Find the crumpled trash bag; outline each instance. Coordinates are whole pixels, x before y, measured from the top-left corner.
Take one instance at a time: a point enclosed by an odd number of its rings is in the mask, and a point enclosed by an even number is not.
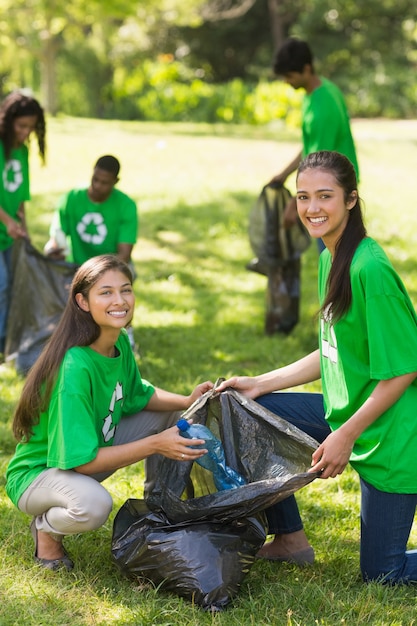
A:
[[[282,265],[299,258],[302,253],[309,247],[311,240],[307,231],[298,218],[291,228],[284,228],[284,212],[291,195],[287,188],[280,183],[271,183],[264,186],[259,196],[251,209],[249,216],[248,234],[251,247],[259,261],[258,271],[267,274],[268,268]]]
[[[266,532],[263,520],[252,518],[223,523],[207,521],[188,523],[171,524],[164,514],[150,512],[143,500],[129,499],[119,510],[114,521],[112,545],[112,557],[119,569],[129,577],[145,578],[164,589],[185,598],[206,610],[217,611],[224,609],[237,594],[243,580],[249,571],[254,561],[256,553],[265,541]]]
[[[118,512],[114,524],[112,550],[113,558],[121,570],[129,575],[147,577],[157,583],[167,580],[167,588],[194,601],[205,608],[224,607],[236,593],[266,535],[265,509],[290,495],[316,478],[318,473],[308,473],[311,463],[311,455],[318,445],[316,441],[289,423],[233,389],[229,388],[220,393],[214,390],[207,392],[184,413],[183,417],[206,425],[223,444],[227,465],[241,474],[248,483],[234,489],[217,491],[211,473],[197,463],[175,461],[164,457],[159,465],[157,481],[146,501],[128,500]],[[244,528],[243,535],[234,536]]]
[[[250,212],[248,231],[250,243],[256,257],[246,265],[247,269],[257,272],[266,276],[268,280],[266,298],[265,331],[268,336],[280,331],[285,334],[289,334],[299,321],[299,317],[301,254],[309,247],[311,240],[309,234],[299,219],[289,228],[284,227],[284,214],[286,206],[291,197],[290,192],[280,183],[271,183],[264,186]]]
[[[277,416],[253,400],[247,398],[231,387],[220,393],[213,390],[206,393],[184,413],[183,417],[206,425],[223,443],[227,465],[243,476],[248,483],[236,489],[217,491],[209,472],[195,462],[180,462],[165,457],[158,467],[158,478],[152,491],[146,500],[150,510],[163,512],[173,524],[183,521],[208,519],[222,521],[251,516],[269,507],[292,494],[315,479],[318,474],[310,472],[312,452],[319,446],[315,440],[285,420]]]
[[[17,239],[14,245],[12,262],[13,266],[13,278],[6,336],[5,355],[7,360],[15,360],[16,370],[25,375],[36,360],[56,326],[67,302],[70,284],[78,265],[61,261],[55,261],[43,255],[32,246],[27,239]]]

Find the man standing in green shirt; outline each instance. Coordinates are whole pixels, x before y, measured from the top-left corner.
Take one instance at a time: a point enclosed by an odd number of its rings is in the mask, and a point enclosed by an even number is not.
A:
[[[278,174],[272,178],[271,183],[284,183],[288,176],[295,171],[303,158],[311,153],[323,150],[336,151],[348,157],[355,169],[356,174],[359,180],[359,170],[355,147],[351,130],[349,116],[343,95],[339,88],[329,80],[319,76],[315,72],[312,51],[307,43],[296,38],[289,38],[278,51],[274,63],[274,73],[282,78],[295,89],[304,88],[306,93],[302,106],[302,149],[292,161]],[[285,210],[285,221],[288,227],[295,223],[297,219],[296,202],[295,198],[291,198]]]
[[[302,148],[293,160],[278,174],[271,179],[268,185],[279,188],[284,184],[289,175],[296,171],[302,159],[314,152],[325,150],[338,152],[349,158],[354,168],[359,181],[359,168],[347,109],[343,95],[339,88],[329,80],[320,76],[315,73],[312,51],[307,43],[296,38],[289,38],[277,52],[273,66],[275,74],[281,77],[295,89],[304,88],[305,94],[302,105]],[[268,306],[266,318],[266,333],[271,334],[278,331],[287,334],[298,322],[299,314],[301,262],[299,257],[290,260],[280,269],[266,272],[258,258],[252,259],[246,267],[250,270],[268,275],[268,293],[267,298]],[[298,220],[295,197],[290,197],[283,210],[282,221],[284,228],[289,229],[296,224]],[[318,238],[317,243],[319,254],[325,248],[322,240]]]

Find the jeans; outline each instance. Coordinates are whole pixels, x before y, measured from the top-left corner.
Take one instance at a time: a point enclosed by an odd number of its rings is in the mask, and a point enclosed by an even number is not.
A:
[[[360,478],[361,490],[361,544],[360,559],[362,576],[365,581],[377,580],[388,584],[417,582],[417,550],[406,551],[407,544],[414,518],[417,502],[417,494],[406,494],[388,493],[380,491]]]
[[[6,333],[7,325],[7,319],[10,297],[11,277],[11,269],[12,247],[10,247],[6,250],[0,251],[0,352],[3,353],[5,348]]]
[[[362,575],[364,582],[377,581],[389,584],[417,582],[417,550],[406,551],[406,548],[414,518],[417,504],[417,494],[402,494],[382,492],[360,478],[361,494],[361,528],[360,561]],[[290,422],[314,438],[320,443],[330,434],[330,430],[324,418],[323,400],[321,394],[280,392],[260,396],[257,401],[263,406]],[[270,534],[286,534],[301,530],[303,526],[295,497],[291,496],[266,510]]]
[[[277,392],[258,397],[256,401],[272,412],[288,421],[321,443],[331,432],[324,416],[323,396],[318,393],[305,393]],[[287,534],[301,530],[303,525],[296,500],[293,495],[288,498],[279,502],[266,510],[270,534]]]

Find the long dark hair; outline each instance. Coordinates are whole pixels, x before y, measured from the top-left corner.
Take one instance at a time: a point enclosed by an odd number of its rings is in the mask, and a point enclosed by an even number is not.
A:
[[[39,153],[42,163],[45,163],[46,149],[46,123],[43,109],[37,100],[31,96],[27,95],[20,91],[14,91],[7,96],[3,101],[0,107],[0,138],[3,144],[5,159],[9,160],[14,144],[14,132],[13,123],[16,118],[26,116],[36,116],[37,119],[34,131],[37,137]]]
[[[69,296],[66,306],[58,324],[50,339],[36,362],[29,372],[19,401],[15,411],[13,422],[13,433],[18,440],[28,440],[32,433],[32,426],[38,422],[40,413],[46,409],[49,403],[53,386],[60,366],[65,354],[71,347],[91,345],[100,335],[100,328],[89,312],[81,309],[76,302],[76,294],[81,293],[86,300],[90,291],[104,273],[110,270],[117,270],[121,272],[132,282],[132,274],[128,265],[116,256],[111,254],[94,257],[85,262],[77,271],[71,284]]]
[[[350,308],[352,297],[352,293],[350,277],[350,265],[355,252],[359,244],[367,235],[363,219],[360,200],[358,195],[355,205],[349,212],[349,216],[345,229],[336,244],[334,257],[328,279],[326,296],[320,311],[322,313],[331,313],[331,319],[335,322],[341,318]],[[353,198],[352,193],[357,190],[357,180],[355,170],[349,159],[340,153],[333,151],[319,151],[309,155],[300,163],[297,175],[309,169],[319,169],[327,172],[333,176],[338,184],[344,191],[344,199],[346,203]]]

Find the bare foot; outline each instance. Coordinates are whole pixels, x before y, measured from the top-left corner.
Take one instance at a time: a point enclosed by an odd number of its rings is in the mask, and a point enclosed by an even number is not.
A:
[[[274,539],[266,543],[258,552],[256,556],[259,558],[264,558],[270,560],[291,562],[303,565],[314,562],[314,551],[307,539],[304,530],[300,530],[293,533],[281,535],[275,535]]]

